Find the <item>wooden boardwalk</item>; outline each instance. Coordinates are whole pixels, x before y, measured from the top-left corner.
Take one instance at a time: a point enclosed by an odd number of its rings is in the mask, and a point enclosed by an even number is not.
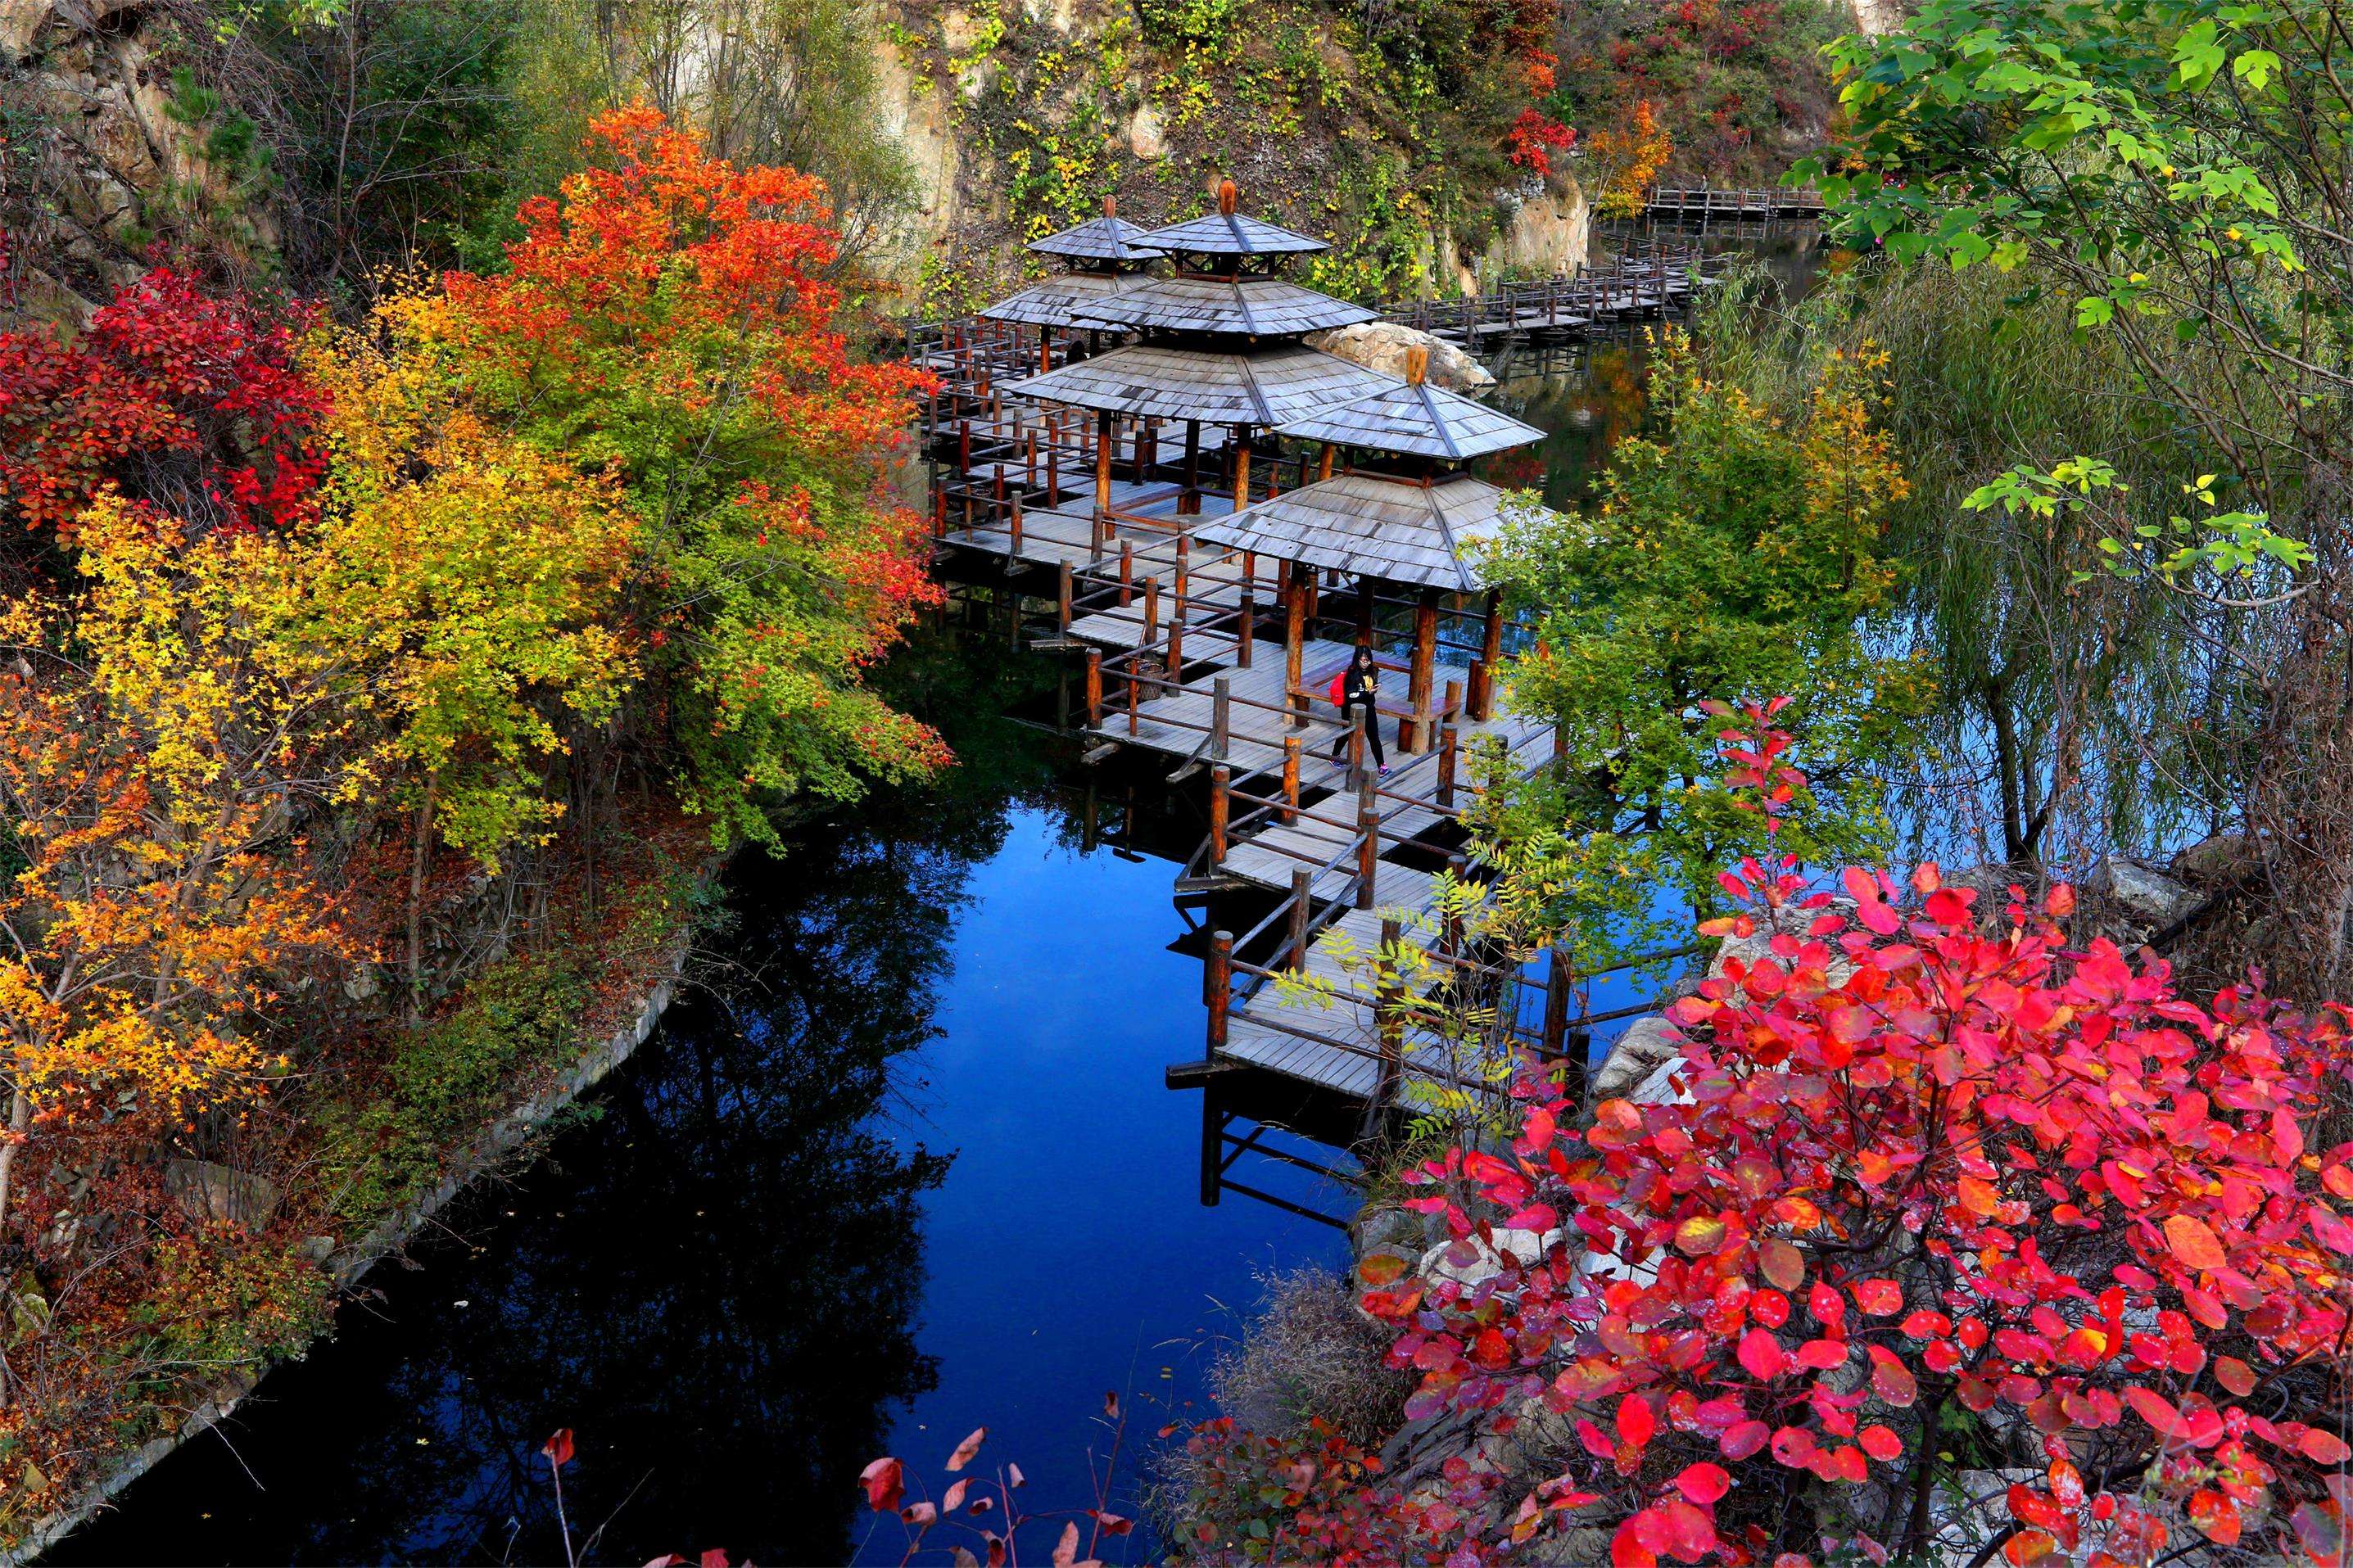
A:
[[[1724,188],[1702,185],[1653,188],[1644,206],[1648,216],[1689,219],[1818,219],[1825,213],[1825,203],[1819,190],[1813,187]]]
[[[1551,730],[1493,707],[1472,645],[1441,637],[1419,714],[1419,743],[1409,749],[1395,710],[1383,720],[1391,769],[1378,777],[1333,761],[1334,743],[1348,741],[1322,689],[1367,627],[1389,638],[1414,605],[1331,587],[1301,639],[1299,689],[1290,689],[1282,612],[1287,568],[1191,537],[1203,520],[1229,515],[1240,490],[1254,503],[1313,481],[1313,452],[1236,449],[1226,431],[1154,421],[1082,421],[1004,395],[1000,385],[1036,370],[1035,343],[982,327],[944,337],[930,353],[944,384],[925,412],[926,447],[934,461],[932,528],[944,566],[1027,584],[1022,597],[1053,600],[1053,627],[1038,641],[1083,656],[1087,668],[1090,761],[1125,748],[1208,775],[1212,830],[1179,885],[1275,894],[1275,908],[1238,944],[1227,942],[1209,962],[1209,1049],[1171,1080],[1246,1066],[1382,1108],[1420,1105],[1491,1080],[1514,1052],[1560,1047],[1566,995],[1543,1006],[1546,1034],[1504,1031],[1494,1059],[1458,1060],[1448,1044],[1404,1031],[1329,944],[1333,932],[1369,955],[1391,929],[1398,942],[1468,971],[1470,960],[1447,953],[1432,911],[1432,870],[1462,845],[1473,746],[1500,744],[1521,773],[1547,764],[1555,753]],[[1588,310],[1646,310],[1668,307],[1695,285],[1646,290],[1623,279],[1588,279]],[[1486,975],[1514,1000],[1504,1016],[1520,1017],[1519,992],[1556,984],[1545,975]],[[1329,991],[1303,996],[1271,975],[1295,964]],[[1567,294],[1520,293],[1514,309],[1561,313]],[[1455,623],[1479,616],[1460,595],[1445,596]]]

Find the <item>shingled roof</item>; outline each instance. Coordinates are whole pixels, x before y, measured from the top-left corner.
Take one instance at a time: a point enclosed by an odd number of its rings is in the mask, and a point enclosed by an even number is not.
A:
[[[1544,432],[1474,400],[1410,379],[1336,407],[1328,408],[1281,427],[1282,435],[1389,453],[1427,457],[1459,463],[1482,455],[1542,440]]]
[[[1120,295],[1090,304],[1082,324],[1213,335],[1260,337],[1293,336],[1377,319],[1377,312],[1270,276],[1213,277],[1181,275],[1145,279]]]
[[[1195,527],[1193,538],[1218,545],[1390,583],[1459,592],[1475,592],[1488,584],[1465,555],[1468,548],[1493,537],[1501,527],[1505,490],[1461,474],[1426,484],[1372,474],[1347,473],[1323,479]]]
[[[1397,384],[1393,378],[1317,351],[1293,344],[1263,345],[1244,352],[1152,342],[1127,346],[1006,385],[1009,395],[1129,415],[1265,426],[1280,426]]]
[[[1107,305],[1115,297],[1138,286],[1145,280],[1135,273],[1082,271],[1050,276],[977,312],[984,319],[1042,327],[1061,328],[1092,326],[1097,323],[1080,318]]]
[[[1165,251],[1151,245],[1145,230],[1116,216],[1114,198],[1105,197],[1103,216],[1029,244],[1028,250],[1079,261],[1141,264],[1161,258]]]
[[[1328,248],[1326,243],[1261,220],[1236,215],[1236,185],[1229,179],[1219,185],[1218,212],[1149,232],[1145,242],[1165,252],[1231,257],[1245,257],[1318,252]]]

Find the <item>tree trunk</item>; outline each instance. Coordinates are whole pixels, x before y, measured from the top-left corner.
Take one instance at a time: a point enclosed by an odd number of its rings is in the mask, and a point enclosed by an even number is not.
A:
[[[421,1023],[423,990],[423,900],[428,863],[435,782],[429,778],[417,813],[414,833],[407,919],[408,998],[406,1011],[407,1024],[413,1028]]]

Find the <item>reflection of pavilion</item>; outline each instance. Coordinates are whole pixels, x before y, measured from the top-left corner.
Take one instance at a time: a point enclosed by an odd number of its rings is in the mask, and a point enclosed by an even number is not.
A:
[[[1561,1050],[1567,1032],[1567,985],[1535,981],[1535,1020],[1521,1026],[1523,981],[1454,950],[1433,915],[1430,872],[1462,844],[1470,748],[1490,749],[1525,771],[1554,754],[1549,730],[1502,710],[1492,685],[1504,627],[1477,561],[1506,514],[1504,493],[1466,471],[1478,457],[1539,439],[1539,431],[1425,382],[1421,355],[1403,381],[1304,346],[1303,335],[1373,316],[1282,276],[1286,258],[1323,249],[1320,242],[1238,213],[1230,183],[1211,215],[1149,232],[1118,234],[1124,255],[1079,297],[1035,285],[984,315],[1039,327],[987,389],[985,420],[939,432],[955,467],[935,493],[934,524],[944,544],[1000,559],[1007,573],[1052,574],[1056,646],[1084,652],[1091,756],[1154,752],[1209,773],[1210,832],[1179,889],[1275,903],[1243,937],[1211,943],[1209,1051],[1171,1080],[1206,1079],[1247,1066],[1336,1093],[1374,1110],[1436,1086],[1482,1087],[1513,1049]],[[1423,946],[1493,994],[1507,1024],[1468,1061],[1410,1040],[1314,941],[1335,927],[1367,952],[1387,939]],[[1397,766],[1376,777],[1324,694],[1360,639],[1377,647],[1384,671],[1378,721],[1397,729]],[[1332,1001],[1286,1008],[1265,981],[1282,963],[1335,981]],[[1167,258],[1166,272],[1124,269],[1151,251]]]

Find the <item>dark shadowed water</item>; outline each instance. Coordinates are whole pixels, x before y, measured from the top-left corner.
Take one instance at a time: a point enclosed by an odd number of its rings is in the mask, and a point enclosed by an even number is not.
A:
[[[786,858],[739,859],[702,974],[654,1037],[511,1184],[476,1194],[343,1312],[335,1337],[272,1375],[222,1429],[196,1437],[50,1559],[60,1563],[557,1563],[564,1552],[541,1442],[558,1426],[578,1434],[563,1500],[583,1562],[630,1563],[715,1547],[767,1565],[899,1560],[897,1527],[871,1540],[855,1479],[870,1458],[895,1452],[938,1489],[941,1461],[970,1429],[990,1428],[985,1457],[1020,1463],[1036,1507],[1084,1505],[1113,1438],[1103,1402],[1114,1390],[1130,1415],[1110,1506],[1136,1513],[1134,1454],[1166,1421],[1198,1413],[1203,1364],[1274,1268],[1337,1258],[1341,1233],[1312,1217],[1232,1192],[1202,1204],[1203,1094],[1164,1088],[1164,1068],[1201,1054],[1199,916],[1171,902],[1171,877],[1202,836],[1198,790],[1170,792],[1149,767],[1085,769],[1065,743],[1006,716],[1054,714],[1048,661],[998,652],[999,637],[930,633],[894,664],[895,696],[944,726],[964,762],[944,785],[802,825]],[[1641,342],[1635,338],[1509,367],[1503,398],[1552,437],[1499,479],[1572,500],[1603,452],[1639,416]],[[1354,1205],[1336,1182],[1261,1160],[1232,1173],[1298,1208],[1341,1215]],[[1310,1126],[1310,1107],[1256,1102],[1251,1118]],[[1155,1547],[1145,1531],[1111,1544],[1113,1561],[1148,1561]]]

